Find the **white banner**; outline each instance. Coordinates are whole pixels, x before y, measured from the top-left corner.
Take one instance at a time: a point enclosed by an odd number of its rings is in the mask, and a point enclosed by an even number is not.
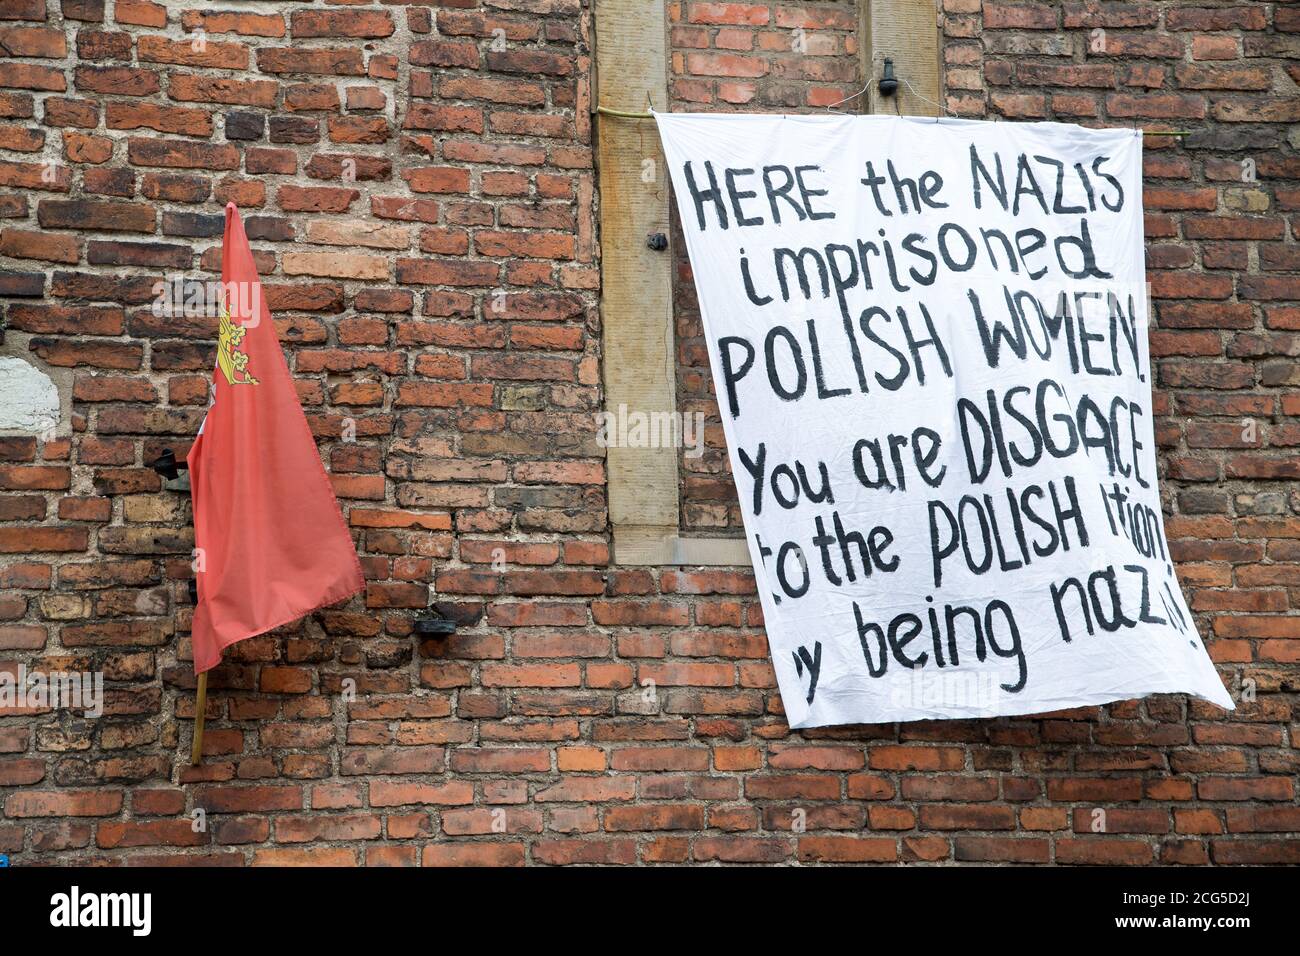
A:
[[[657,115],[699,296],[713,375],[784,707],[792,727],[1046,712],[1166,692],[1187,692],[1232,709],[1177,583],[1163,528],[1154,449],[1142,224],[1141,134],[1133,130],[1089,130],[1074,126],[863,116]]]

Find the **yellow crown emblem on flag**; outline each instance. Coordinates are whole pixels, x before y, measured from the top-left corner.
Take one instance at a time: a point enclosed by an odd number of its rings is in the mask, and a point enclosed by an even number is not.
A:
[[[220,316],[217,361],[218,366],[229,384],[258,384],[258,380],[247,371],[248,355],[239,349],[247,330],[242,326],[237,326],[232,322],[228,309],[223,309]]]

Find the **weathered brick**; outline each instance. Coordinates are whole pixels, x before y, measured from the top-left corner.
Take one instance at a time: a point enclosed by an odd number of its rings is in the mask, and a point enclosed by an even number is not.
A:
[[[124,862],[371,865],[723,863],[1283,864],[1296,862],[1292,687],[1300,656],[1292,606],[1300,579],[1300,528],[1289,487],[1300,475],[1296,214],[1300,211],[1294,132],[1294,4],[940,2],[946,106],[957,115],[1147,127],[1143,196],[1152,301],[1153,406],[1172,554],[1215,661],[1231,687],[1253,677],[1257,695],[1228,720],[1207,704],[1163,696],[1045,717],[840,729],[829,735],[789,734],[773,676],[754,575],[748,568],[627,567],[609,532],[605,461],[594,432],[609,357],[601,351],[600,184],[592,149],[590,25],[570,0],[461,0],[435,5],[166,5],[148,0],[16,0],[0,7],[0,187],[0,295],[13,341],[69,383],[72,415],[53,440],[0,436],[0,647],[16,660],[57,653],[106,670],[109,721],[95,727],[0,726],[1,848],[19,863]],[[166,446],[183,455],[204,414],[215,349],[212,317],[155,317],[153,283],[168,271],[220,273],[221,205],[239,205],[295,384],[367,576],[366,596],[230,648],[213,682],[204,766],[183,761],[194,703],[188,663],[190,515],[146,464]],[[860,86],[855,5],[683,1],[668,10],[669,109],[792,112],[828,107]],[[742,514],[729,476],[689,267],[674,249],[675,383],[681,407],[708,414],[706,455],[680,461],[682,534],[740,534]],[[411,621],[431,605],[458,626],[448,639],[415,636]],[[189,827],[189,808],[208,811],[207,832]],[[1095,807],[1107,808],[1108,833],[1091,832]],[[805,829],[793,833],[791,805],[806,808]]]

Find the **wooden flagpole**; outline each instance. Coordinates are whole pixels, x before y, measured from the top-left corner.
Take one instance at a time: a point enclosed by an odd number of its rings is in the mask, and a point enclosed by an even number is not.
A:
[[[207,691],[207,681],[208,673],[205,671],[198,676],[195,722],[191,758],[191,766],[198,766],[201,761]]]

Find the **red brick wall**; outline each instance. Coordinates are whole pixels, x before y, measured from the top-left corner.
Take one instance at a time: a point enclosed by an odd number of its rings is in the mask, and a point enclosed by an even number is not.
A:
[[[783,724],[750,577],[744,571],[622,568],[609,565],[603,465],[592,414],[602,403],[585,6],[577,0],[447,0],[436,7],[275,5],[275,14],[187,10],[137,0],[0,0],[0,280],[8,348],[73,375],[73,431],[51,441],[0,438],[0,662],[104,671],[107,714],[93,721],[64,712],[0,717],[0,849],[20,863],[73,860],[378,864],[744,861],[1300,862],[1297,767],[1300,564],[1297,478],[1297,98],[1300,4],[998,4],[945,0],[946,95],[954,112],[1197,129],[1183,143],[1148,139],[1148,207],[1162,457],[1180,571],[1227,682],[1256,692],[1232,717],[1177,696],[1025,719],[846,728],[791,736]],[[143,465],[165,445],[184,452],[201,416],[212,357],[211,324],[153,318],[151,285],[163,272],[217,268],[221,203],[243,206],[278,324],[370,581],[366,598],[236,647],[213,678],[204,766],[186,763],[194,697],[183,595],[191,543],[184,502]],[[856,88],[851,4],[671,3],[673,94],[677,108],[805,109]],[[684,400],[709,407],[688,285],[678,294]],[[415,640],[409,622],[432,587],[461,630],[445,644]],[[699,527],[727,526],[725,481],[698,503]],[[806,17],[810,49],[794,57],[787,41]]]

